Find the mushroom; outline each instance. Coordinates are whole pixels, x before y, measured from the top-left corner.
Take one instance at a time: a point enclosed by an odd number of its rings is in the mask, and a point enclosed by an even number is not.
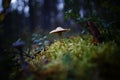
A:
[[[23,50],[22,50],[25,45],[25,42],[20,39],[19,39],[11,45],[13,46],[13,47],[17,49],[20,56],[21,66],[23,69],[25,73],[25,74],[29,76],[30,74],[30,73],[27,67],[28,67],[28,63],[26,62],[24,57]]]
[[[57,27],[57,28],[51,31],[50,34],[52,34],[57,33],[59,38],[59,41],[61,41],[62,37],[62,32],[66,32],[71,30],[69,29],[64,29],[61,27]]]

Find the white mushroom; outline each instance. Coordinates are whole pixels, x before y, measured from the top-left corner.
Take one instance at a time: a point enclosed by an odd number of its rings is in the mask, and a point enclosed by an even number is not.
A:
[[[60,42],[62,38],[62,32],[66,32],[71,30],[69,29],[64,29],[61,27],[57,27],[57,28],[51,31],[50,34],[52,34],[57,33],[59,37]]]

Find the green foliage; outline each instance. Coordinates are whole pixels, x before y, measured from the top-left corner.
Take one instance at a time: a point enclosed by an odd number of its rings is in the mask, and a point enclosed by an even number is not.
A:
[[[65,20],[69,19],[73,19],[74,20],[81,25],[83,25],[84,28],[85,26],[85,22],[89,20],[94,22],[100,25],[100,26],[97,26],[99,29],[101,25],[102,26],[105,27],[110,27],[115,26],[119,27],[119,22],[120,24],[119,17],[118,17],[120,13],[119,3],[118,5],[119,1],[119,0],[114,1],[108,0],[94,0],[90,1],[88,0],[84,0],[82,4],[82,1],[70,0],[65,0]],[[87,12],[84,14],[84,18],[80,18],[80,16],[79,11],[81,6],[83,7],[85,12]],[[95,10],[94,11],[94,12],[91,11]],[[93,5],[95,6],[92,6]]]
[[[24,48],[24,53],[26,56],[24,57],[28,57],[33,58],[43,50],[47,47],[46,46],[50,45],[50,41],[49,41],[47,36],[44,36],[38,33],[33,33],[30,41],[28,43],[26,40],[27,44]]]
[[[36,65],[36,67],[40,73],[41,75],[45,76],[44,79],[50,79],[57,80],[55,79],[63,80],[67,80],[71,79],[76,80],[90,80],[88,79],[95,80],[100,80],[103,78],[107,80],[108,78],[104,77],[108,74],[106,73],[110,73],[110,80],[111,80],[117,76],[113,76],[116,75],[120,72],[118,72],[116,70],[114,67],[118,67],[120,66],[119,63],[120,59],[118,58],[119,54],[118,55],[119,49],[115,42],[109,42],[98,44],[97,46],[93,44],[91,40],[92,40],[92,36],[88,36],[90,35],[86,36],[76,37],[69,39],[63,39],[62,42],[56,41],[52,45],[48,47],[46,51],[42,51],[40,55],[37,56],[34,60],[30,61],[31,64]],[[107,64],[109,64],[110,70],[109,68],[106,68]],[[44,62],[44,60],[48,60],[49,61],[48,63]],[[113,71],[111,73],[110,69]],[[119,71],[119,68],[116,69]],[[106,72],[103,71],[106,69]],[[113,72],[114,72],[113,74],[115,75],[112,75],[112,73]],[[116,72],[116,74],[114,71],[115,70]],[[113,69],[111,69],[112,67]]]

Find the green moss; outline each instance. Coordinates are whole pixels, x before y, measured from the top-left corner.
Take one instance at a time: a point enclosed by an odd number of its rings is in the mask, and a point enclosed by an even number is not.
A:
[[[114,42],[109,42],[101,43],[97,45],[94,45],[91,40],[93,39],[91,38],[93,37],[89,36],[78,37],[80,36],[69,39],[63,39],[62,42],[56,41],[50,46],[49,45],[46,51],[42,51],[36,58],[37,59],[33,59],[30,63],[35,64],[37,64],[36,68],[41,69],[39,70],[42,75],[45,71],[50,74],[45,76],[47,77],[45,78],[50,77],[50,79],[55,79],[59,78],[63,80],[67,80],[71,79],[76,80],[82,79],[80,80],[90,80],[88,79],[95,80],[99,80],[104,77],[109,71],[110,70],[105,67],[106,66],[105,63],[107,63],[111,65],[109,66],[114,66],[114,62],[116,67],[119,66],[118,62],[119,58],[115,55],[119,55],[118,52],[118,48]],[[105,70],[106,68],[107,72],[106,71],[103,77],[103,75],[101,76],[104,72],[104,68]],[[50,62],[46,63],[44,62],[44,60],[48,60]],[[42,62],[44,64],[38,64]],[[59,72],[59,76],[58,74]],[[113,75],[112,77],[114,77]]]

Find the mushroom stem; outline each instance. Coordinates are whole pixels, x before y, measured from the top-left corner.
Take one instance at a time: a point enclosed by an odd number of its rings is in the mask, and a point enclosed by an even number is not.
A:
[[[60,32],[59,34],[58,32],[59,40],[61,43],[62,36],[62,32]]]

